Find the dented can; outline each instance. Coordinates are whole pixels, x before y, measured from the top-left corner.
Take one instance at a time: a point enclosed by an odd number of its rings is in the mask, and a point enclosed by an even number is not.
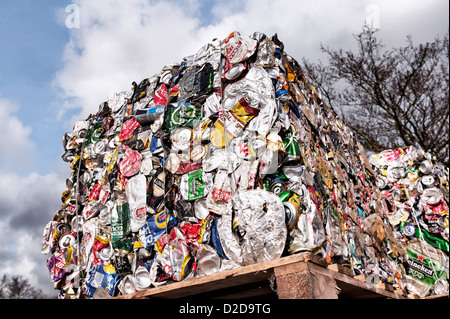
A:
[[[214,128],[211,134],[211,141],[215,146],[219,148],[223,148],[229,144],[231,140],[240,134],[248,123],[257,115],[259,111],[248,103],[245,98],[241,98],[229,111],[225,110],[222,115],[214,124]]]
[[[276,195],[280,195],[282,193],[286,190],[286,187],[284,181],[277,175],[271,175],[271,176],[267,178],[269,183],[268,190]]]
[[[294,192],[290,191],[286,191],[288,192],[284,192],[279,196],[282,198],[284,207],[285,208],[286,218],[286,224],[289,230],[293,230],[296,225],[297,225],[300,215],[300,209],[301,199],[299,195]]]
[[[250,57],[256,51],[257,45],[256,41],[248,37],[242,37],[239,32],[232,32],[222,43],[223,53],[228,61],[229,63],[233,64],[238,63],[244,61]]]

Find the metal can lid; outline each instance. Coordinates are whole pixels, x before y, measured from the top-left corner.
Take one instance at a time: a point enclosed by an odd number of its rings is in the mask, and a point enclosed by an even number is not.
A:
[[[230,109],[238,102],[239,98],[237,96],[233,95],[228,95],[223,101],[222,106],[224,110],[228,110]]]
[[[170,153],[167,158],[165,168],[171,172],[173,174],[179,169],[180,165],[180,160],[176,153]]]
[[[237,79],[243,72],[246,68],[245,64],[241,63],[239,63],[234,65],[226,72],[225,77],[226,79],[231,81]]]
[[[151,284],[151,279],[148,271],[145,267],[141,265],[136,270],[134,274],[135,278],[135,282],[137,290],[142,290],[150,286]]]
[[[124,294],[132,293],[136,292],[136,288],[135,279],[133,275],[128,274],[121,280],[118,287],[120,291]]]
[[[105,139],[103,139],[96,142],[95,143],[93,147],[93,150],[95,154],[99,154],[103,152],[105,149],[108,143]]]
[[[433,177],[434,176],[428,175],[424,175],[426,176],[422,176],[421,181],[424,186],[429,187],[433,186],[435,181]]]
[[[252,139],[250,143],[255,151],[256,153],[257,151],[258,155],[262,155],[262,154],[265,150],[267,145],[265,136],[259,135]]]
[[[206,198],[197,199],[194,205],[194,216],[201,220],[205,219],[209,214],[209,211],[207,207],[207,202]]]
[[[430,161],[426,160],[424,161],[422,161],[419,168],[422,173],[426,174],[430,173],[433,167],[432,163]]]
[[[204,159],[207,153],[207,146],[206,146],[202,144],[195,144],[197,145],[193,145],[190,150],[190,157],[192,161],[196,162]]]
[[[81,227],[83,224],[83,219],[82,215],[77,215],[79,216],[74,216],[71,221],[71,226],[72,230],[77,232],[81,231]]]
[[[60,236],[61,236],[65,233],[69,232],[71,228],[69,227],[71,226],[65,223],[60,223],[55,227],[56,229],[56,233]]]
[[[114,252],[114,251],[110,242],[100,250],[99,255],[101,259],[106,261],[110,259],[113,256]]]
[[[192,129],[185,127],[176,130],[172,136],[172,140],[175,145],[178,149],[183,150],[188,149],[191,142],[193,138],[193,133]]]
[[[270,186],[270,191],[276,195],[278,195],[282,193],[286,190],[286,187],[282,181],[277,180],[273,182],[272,182]]]
[[[379,189],[384,189],[388,184],[388,179],[383,176],[378,176],[376,180],[376,184]]]
[[[75,243],[76,242],[75,233],[71,232],[67,232],[69,233],[64,233],[61,237],[59,241],[59,244],[60,248],[66,248],[70,246],[73,246]]]
[[[414,236],[415,232],[415,226],[411,223],[405,223],[402,231],[405,236],[410,237]]]

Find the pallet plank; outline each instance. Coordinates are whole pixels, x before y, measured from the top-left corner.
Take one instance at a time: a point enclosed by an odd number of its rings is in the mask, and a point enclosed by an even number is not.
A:
[[[185,280],[161,286],[150,288],[146,290],[134,293],[117,296],[116,299],[136,299],[149,298],[153,299],[164,298],[202,297],[221,298],[246,298],[264,295],[273,294],[268,283],[271,277],[275,275],[279,298],[289,298],[291,294],[295,298],[325,298],[329,299],[342,298],[384,298],[401,299],[405,297],[400,294],[378,287],[369,288],[365,281],[342,272],[342,267],[331,266],[329,269],[325,260],[309,252],[303,252],[297,254],[220,272],[214,274]],[[297,293],[293,294],[291,289],[297,289]]]
[[[214,274],[186,280],[152,288],[139,292],[117,296],[114,298],[121,299],[150,298],[177,298],[190,296],[196,294],[237,286],[258,281],[267,280],[272,276],[274,268],[285,265],[309,261],[326,266],[326,262],[319,257],[309,252],[303,252],[298,254],[288,256],[277,259],[254,264],[220,272]]]

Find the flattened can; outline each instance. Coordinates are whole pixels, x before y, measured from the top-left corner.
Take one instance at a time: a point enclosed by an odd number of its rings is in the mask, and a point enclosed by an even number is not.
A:
[[[422,162],[421,163],[419,168],[420,170],[423,174],[429,174],[431,173],[433,169],[433,165],[430,161],[426,160]]]
[[[286,187],[283,180],[277,175],[271,175],[268,180],[269,185],[268,190],[276,195],[280,195],[282,193],[286,190]]]
[[[190,150],[190,159],[194,162],[200,162],[205,158],[208,151],[208,147],[202,144],[196,144],[192,146]]]
[[[243,37],[237,32],[233,32],[222,42],[223,53],[230,64],[235,64],[241,62],[253,55],[256,50],[257,46],[257,42],[252,39],[247,37]]]
[[[300,203],[301,199],[299,195],[291,191],[287,191],[280,194],[280,198],[282,199],[286,215],[285,219],[287,227],[288,227],[289,231],[293,230],[297,224],[300,216]]]
[[[213,180],[212,175],[208,173],[203,173],[203,168],[200,168],[189,172],[183,175],[180,182],[180,191],[184,200],[192,201],[197,199],[202,198],[207,195],[213,184]]]
[[[167,232],[167,230],[177,225],[178,221],[177,219],[173,217],[165,211],[160,212],[147,219],[146,223],[139,231],[139,240],[142,244],[143,247],[148,248],[152,247],[163,234]]]
[[[435,180],[433,176],[429,175],[424,175],[426,176],[422,176],[421,181],[421,182],[425,188],[430,188],[434,187]]]
[[[179,128],[174,131],[172,135],[172,140],[173,146],[177,149],[181,150],[185,150],[188,149],[193,138],[193,133],[192,129],[185,127],[181,128]]]
[[[255,137],[250,141],[249,150],[252,156],[252,157],[259,158],[262,156],[266,149],[267,144],[266,141],[265,137],[260,135]]]
[[[296,139],[295,138],[295,128],[292,124],[291,126],[292,130],[290,130],[286,137],[283,139],[283,143],[286,153],[286,161],[292,161],[299,160],[300,158],[300,152],[298,143]]]

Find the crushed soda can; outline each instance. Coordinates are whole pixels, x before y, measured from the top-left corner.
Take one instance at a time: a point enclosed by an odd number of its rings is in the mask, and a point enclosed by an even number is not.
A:
[[[285,212],[283,204],[280,198],[274,194],[263,190],[247,190],[235,194],[232,199],[233,203],[233,208],[226,209],[218,223],[218,229],[221,242],[225,255],[239,265],[247,265],[280,257],[283,251],[287,233],[285,222]],[[245,233],[242,241],[233,230],[233,209],[239,217],[239,226]]]
[[[150,248],[161,236],[175,225],[178,221],[173,217],[165,212],[162,212],[152,216],[147,221],[145,225],[139,229],[139,241],[142,243],[143,247]]]
[[[85,283],[85,292],[88,297],[93,298],[98,293],[97,290],[103,290],[107,294],[112,297],[114,294],[116,286],[118,280],[118,276],[112,264],[105,266],[98,264],[92,268],[87,277]]]
[[[232,32],[221,44],[224,55],[229,63],[234,64],[245,61],[247,59],[256,52],[257,45],[256,41],[248,37],[242,37],[239,32]]]
[[[442,285],[441,282],[445,282],[448,278],[448,259],[443,252],[426,243],[421,244],[417,238],[411,241],[410,241],[407,247],[408,257],[406,270],[407,274],[407,282],[406,286],[409,291],[423,297],[427,296],[431,290],[435,288],[435,284],[438,283],[443,286],[438,288],[440,294],[448,293],[448,285]]]
[[[211,190],[213,186],[213,181],[212,174],[208,173],[203,173],[203,169],[201,168],[196,170],[191,171],[185,174],[181,177],[180,186],[180,191],[184,199],[190,201],[202,198],[208,195]]]

